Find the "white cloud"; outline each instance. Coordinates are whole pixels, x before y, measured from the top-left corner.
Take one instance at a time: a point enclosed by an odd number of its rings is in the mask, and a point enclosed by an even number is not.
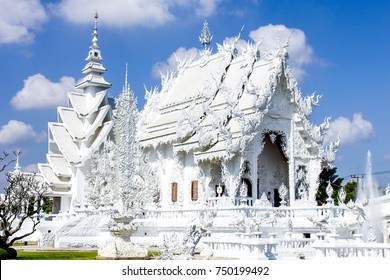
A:
[[[173,53],[170,56],[166,61],[157,62],[157,63],[153,65],[152,71],[152,75],[156,78],[159,78],[161,73],[165,75],[167,72],[176,70],[178,65],[178,60],[181,60],[190,59],[191,57],[196,58],[199,56],[199,50],[196,48],[192,48],[188,49],[181,47],[180,47]]]
[[[113,1],[101,0],[63,0],[59,3],[49,5],[50,9],[53,13],[58,15],[73,23],[91,23],[91,18],[94,14],[97,11],[105,25],[110,25],[116,27],[123,27],[146,26],[151,27],[163,25],[174,20],[176,16],[173,11],[177,8],[182,11],[202,17],[209,16],[214,13],[217,8],[218,4],[221,0],[147,0],[117,0]]]
[[[374,129],[372,123],[364,119],[361,113],[354,113],[352,121],[345,117],[340,117],[330,123],[330,126],[327,134],[325,138],[325,144],[336,140],[338,135],[340,135],[340,144],[342,145],[354,143],[362,141],[366,141],[371,139],[374,135]]]
[[[289,65],[295,77],[298,81],[303,79],[305,75],[304,65],[311,63],[313,60],[313,50],[311,46],[307,43],[306,37],[304,32],[298,29],[294,28],[289,28],[283,25],[275,25],[269,24],[269,25],[261,27],[256,30],[250,32],[249,36],[253,41],[258,42],[262,40],[262,44],[260,46],[260,50],[265,52],[276,48],[279,40],[279,44],[283,44],[289,40],[289,45],[287,48],[289,55]]]
[[[14,144],[29,143],[34,142],[38,143],[46,140],[47,134],[43,131],[39,133],[35,132],[32,126],[21,121],[14,120],[10,120],[7,124],[3,125],[0,129],[0,144],[5,145]]]
[[[39,109],[44,108],[55,107],[66,104],[67,96],[67,92],[70,90],[74,90],[75,86],[75,78],[63,76],[58,83],[53,82],[49,80],[43,75],[38,73],[34,75],[27,78],[24,82],[24,86],[11,100],[11,105],[15,108],[19,110],[34,109]]]
[[[222,1],[220,0],[198,0],[200,1],[195,1],[193,2],[198,2],[198,6],[199,5],[196,9],[196,15],[200,17],[207,17],[213,14],[216,10],[218,6],[218,4]]]
[[[390,160],[390,154],[386,154],[385,156],[384,154],[384,159],[386,160]]]
[[[0,44],[9,43],[31,43],[35,37],[33,32],[40,29],[42,24],[46,22],[48,19],[46,12],[39,0],[0,0]]]

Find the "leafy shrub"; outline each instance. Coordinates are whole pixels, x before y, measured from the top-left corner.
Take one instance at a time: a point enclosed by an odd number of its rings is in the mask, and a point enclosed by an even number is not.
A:
[[[0,260],[5,260],[9,258],[9,255],[6,249],[0,248]]]
[[[11,259],[16,259],[17,255],[17,251],[13,248],[8,248],[7,250],[8,254],[8,258]]]

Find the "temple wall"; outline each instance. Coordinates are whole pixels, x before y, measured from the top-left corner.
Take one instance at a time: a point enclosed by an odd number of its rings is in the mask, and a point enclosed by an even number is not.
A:
[[[319,159],[314,159],[310,161],[309,170],[310,174],[309,172],[308,181],[310,186],[309,193],[309,200],[312,201],[316,206],[315,194],[317,190],[318,185],[319,175],[321,172],[321,160]]]
[[[58,210],[64,213],[69,212],[70,212],[71,206],[71,199],[73,199],[69,196],[62,196],[60,199],[60,210]]]
[[[204,196],[206,182],[210,181],[210,178],[206,176],[196,164],[194,160],[194,155],[192,151],[188,153],[181,152],[175,155],[174,153],[172,145],[164,145],[158,147],[156,150],[152,149],[149,154],[149,161],[155,171],[159,181],[160,193],[160,203],[163,208],[169,208],[179,206],[186,206],[199,203],[202,196]],[[194,181],[198,181],[197,199],[192,201],[192,193],[191,186]],[[173,184],[175,184],[177,189],[176,201],[172,201]]]

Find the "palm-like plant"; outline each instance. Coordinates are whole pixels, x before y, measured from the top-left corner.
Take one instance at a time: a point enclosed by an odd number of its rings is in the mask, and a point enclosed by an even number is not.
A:
[[[343,179],[338,177],[336,173],[338,168],[334,167],[332,168],[328,167],[324,167],[322,171],[319,176],[319,185],[315,196],[318,205],[322,205],[326,203],[328,196],[326,189],[329,183],[332,187],[333,189],[332,198],[336,206],[337,204],[338,206],[338,193],[341,187],[341,182],[342,184]]]

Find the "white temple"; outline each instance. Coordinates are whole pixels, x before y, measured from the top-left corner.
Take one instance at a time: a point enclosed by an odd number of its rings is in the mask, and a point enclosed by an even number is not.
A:
[[[68,93],[68,107],[58,107],[58,123],[49,123],[47,163],[39,165],[39,171],[52,190],[48,195],[53,197],[53,213],[41,225],[42,243],[59,247],[74,246],[96,246],[110,239],[108,220],[113,212],[123,215],[131,213],[139,224],[132,240],[140,244],[161,245],[168,234],[185,232],[189,222],[199,221],[207,235],[203,240],[203,245],[221,256],[249,254],[253,258],[274,258],[276,245],[293,238],[304,247],[314,242],[317,232],[324,241],[322,227],[331,222],[333,233],[344,238],[350,237],[359,230],[359,218],[345,212],[353,207],[328,205],[318,209],[315,198],[319,175],[323,167],[332,165],[339,143],[331,143],[325,148],[323,140],[329,125],[329,118],[317,127],[308,120],[314,107],[318,104],[319,96],[312,95],[303,97],[288,66],[287,43],[267,52],[260,52],[258,44],[248,43],[245,49],[237,50],[238,35],[232,44],[218,45],[217,53],[212,53],[209,45],[212,37],[205,21],[200,40],[204,48],[197,59],[191,58],[180,61],[176,70],[162,77],[161,88],[146,93],[147,103],[140,113],[135,113],[135,100],[126,80],[123,91],[115,103],[106,96],[111,84],[104,80],[103,75],[106,70],[101,63],[102,57],[98,44],[97,21],[96,15],[92,43],[82,73],[86,75],[75,87],[80,91]],[[293,253],[309,253],[296,248]],[[268,236],[266,242],[260,236]]]

